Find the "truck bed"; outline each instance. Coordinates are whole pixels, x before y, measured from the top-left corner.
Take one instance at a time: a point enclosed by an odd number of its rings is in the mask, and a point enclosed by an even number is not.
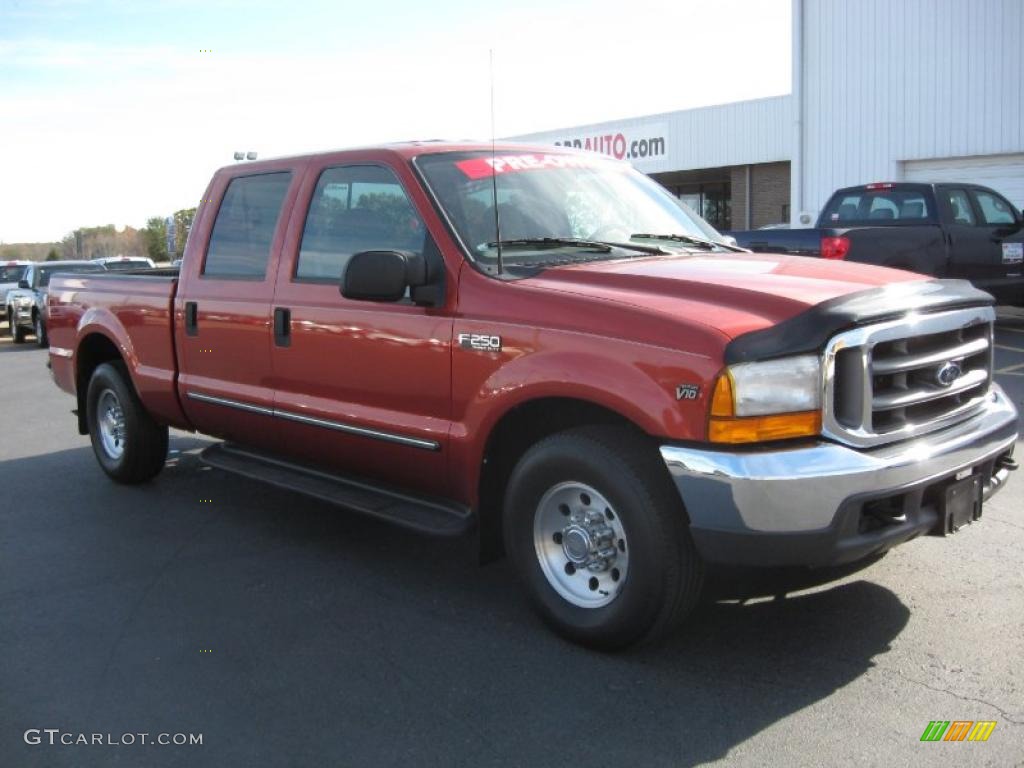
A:
[[[50,362],[55,381],[65,391],[83,398],[86,375],[108,354],[113,344],[125,361],[137,391],[154,415],[175,424],[187,424],[176,394],[177,365],[174,344],[173,308],[178,282],[178,268],[158,268],[106,273],[54,275],[49,288],[47,319],[50,342]]]
[[[785,229],[733,230],[722,233],[734,237],[740,246],[756,252],[785,254],[807,256],[820,256],[820,241],[823,236],[834,236],[834,230],[824,230],[800,228]]]

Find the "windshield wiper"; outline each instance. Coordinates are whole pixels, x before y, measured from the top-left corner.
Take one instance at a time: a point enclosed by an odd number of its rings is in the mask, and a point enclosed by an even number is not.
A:
[[[631,239],[659,240],[673,242],[682,242],[702,247],[708,250],[712,250],[716,247],[720,247],[739,252],[743,252],[745,249],[722,242],[713,241],[689,235],[679,234],[658,234],[639,233],[631,235]]]
[[[537,237],[535,238],[524,238],[495,241],[486,243],[488,248],[495,248],[499,246],[504,249],[513,248],[550,249],[550,248],[571,247],[589,248],[603,252],[611,252],[611,247],[604,243],[582,239],[547,237]]]
[[[663,248],[632,243],[624,243],[573,238],[545,237],[535,237],[504,240],[486,243],[488,248],[495,248],[500,245],[502,249],[513,248],[550,249],[565,247],[576,247],[594,250],[604,253],[610,252],[614,248],[631,250],[645,254],[658,255],[667,253]]]

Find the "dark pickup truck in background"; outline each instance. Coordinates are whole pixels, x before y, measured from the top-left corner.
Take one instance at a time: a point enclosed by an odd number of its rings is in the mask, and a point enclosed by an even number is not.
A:
[[[994,295],[1002,303],[1024,305],[1024,216],[1001,195],[988,187],[963,183],[928,184],[886,182],[850,187],[836,191],[822,210],[815,228],[799,229],[769,229],[728,232],[739,245],[756,252],[783,253],[883,265],[940,277],[963,278]]]

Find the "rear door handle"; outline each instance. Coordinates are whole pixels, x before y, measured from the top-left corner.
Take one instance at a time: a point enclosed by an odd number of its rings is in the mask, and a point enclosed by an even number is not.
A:
[[[282,347],[289,347],[291,340],[291,318],[290,309],[278,307],[274,309],[274,340],[276,345]]]
[[[196,301],[185,302],[185,327],[186,335],[190,336],[194,336],[198,335],[198,310]]]

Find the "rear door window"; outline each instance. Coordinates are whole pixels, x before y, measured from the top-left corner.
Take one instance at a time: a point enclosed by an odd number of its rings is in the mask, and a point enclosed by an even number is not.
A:
[[[857,225],[883,225],[889,223],[910,224],[923,223],[933,218],[933,214],[928,199],[922,191],[911,189],[882,188],[878,189],[852,190],[836,196],[830,201],[825,211],[824,221],[829,224],[842,226]]]
[[[291,172],[277,172],[236,178],[231,181],[226,191],[215,221],[203,270],[203,276],[231,278],[264,278],[274,235],[291,178]]]

